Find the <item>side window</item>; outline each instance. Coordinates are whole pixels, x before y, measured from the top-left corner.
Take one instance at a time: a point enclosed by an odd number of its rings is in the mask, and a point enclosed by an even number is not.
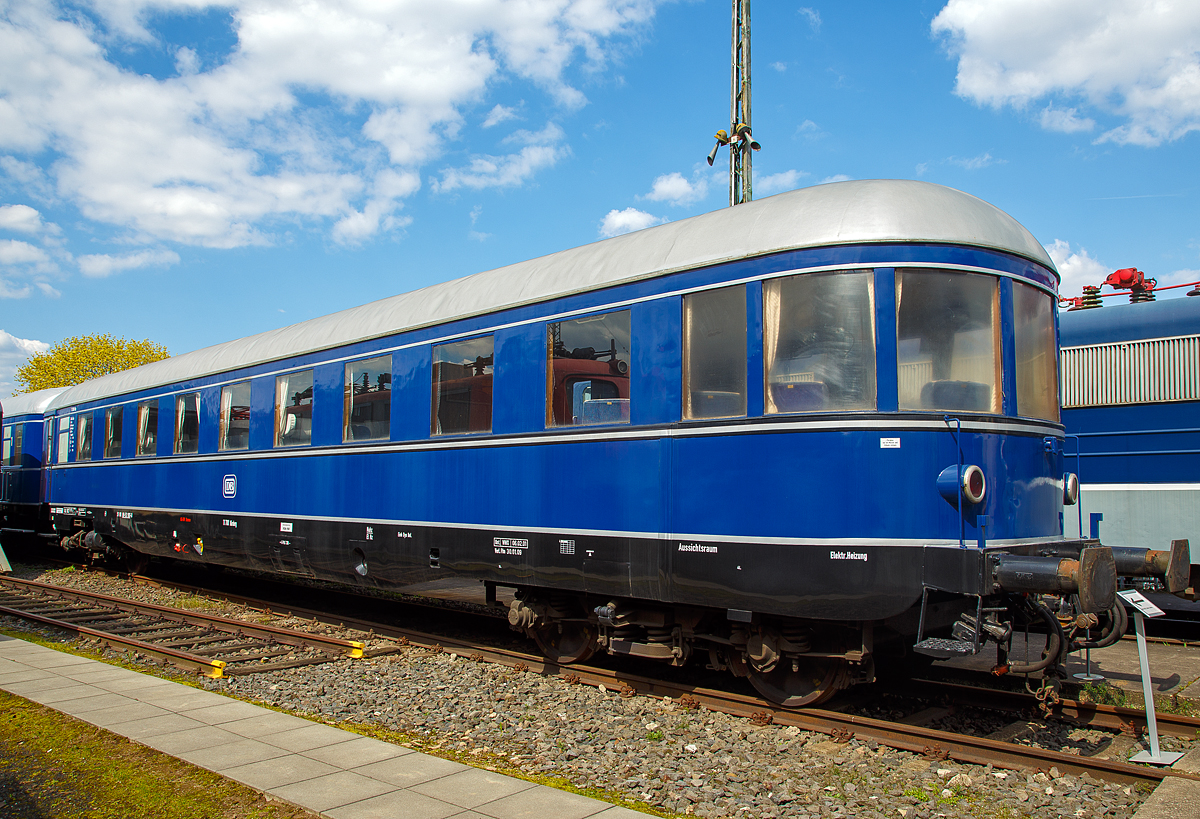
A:
[[[3,427],[3,464],[9,466],[20,466],[22,462],[23,434],[23,424],[13,424]]]
[[[76,446],[75,461],[92,461],[93,414],[90,412],[77,414],[76,419]]]
[[[355,441],[387,439],[390,435],[391,382],[391,355],[369,359],[345,364],[343,440],[347,442]]]
[[[105,435],[104,458],[120,458],[122,450],[122,426],[123,406],[109,407],[105,413]]]
[[[683,300],[684,369],[683,414],[684,419],[718,418],[744,416],[747,411],[747,334],[745,285],[686,295]]]
[[[141,402],[138,406],[138,413],[137,420],[138,432],[136,453],[138,456],[155,455],[156,451],[158,422],[158,400]]]
[[[897,297],[897,351],[899,406],[900,410],[929,410],[992,413],[1000,413],[999,308],[998,279],[989,275],[933,270],[898,270],[896,279]]]
[[[547,426],[555,427],[577,425],[630,423],[629,373],[631,356],[630,310],[547,324]]]
[[[193,454],[198,452],[199,434],[199,416],[200,396],[199,392],[176,396],[174,454]]]
[[[871,271],[837,271],[829,273],[804,274],[768,281],[763,287],[764,326],[765,407],[767,414],[875,409],[876,399],[873,279]]]
[[[250,382],[243,382],[222,387],[219,426],[219,450],[223,451],[248,450],[249,438],[250,408]]]
[[[276,377],[275,426],[274,445],[277,447],[311,445],[313,398],[313,370],[306,370]]]
[[[1031,286],[1014,282],[1013,289],[1016,365],[1016,393],[1019,416],[1045,419],[1056,422],[1059,418],[1059,396],[1057,378],[1057,348],[1054,324],[1054,301],[1052,296]]]
[[[70,453],[70,438],[72,417],[65,416],[57,419],[58,431],[58,436],[56,458],[56,463],[61,464],[68,462]]]
[[[494,349],[494,338],[489,336],[481,338],[435,346],[433,350],[433,398],[431,431],[433,435],[491,432]]]

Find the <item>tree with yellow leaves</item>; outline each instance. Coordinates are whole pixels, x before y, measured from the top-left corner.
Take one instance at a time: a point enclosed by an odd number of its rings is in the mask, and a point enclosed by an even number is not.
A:
[[[114,338],[111,334],[94,334],[67,338],[54,345],[47,352],[32,354],[26,364],[18,368],[15,375],[19,388],[17,394],[45,389],[71,386],[107,374],[129,369],[170,357],[169,351],[163,346],[148,340],[140,341]]]

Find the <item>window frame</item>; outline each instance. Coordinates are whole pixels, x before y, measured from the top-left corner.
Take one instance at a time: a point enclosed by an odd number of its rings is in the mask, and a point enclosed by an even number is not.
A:
[[[747,417],[748,412],[750,374],[749,359],[749,328],[747,303],[748,287],[743,283],[683,294],[681,302],[682,366],[682,396],[681,419],[687,421],[698,421]],[[706,298],[711,298],[720,294],[731,294],[735,291],[740,295],[740,309],[737,315],[741,319],[738,327],[732,328],[735,334],[740,330],[740,356],[729,356],[730,360],[736,360],[741,362],[740,412],[704,415],[696,414],[694,381],[702,380],[693,373],[693,335],[691,331],[692,316],[696,309],[689,310],[689,305]],[[708,390],[701,392],[715,393],[724,391]]]
[[[137,407],[137,423],[135,457],[152,457],[157,456],[159,399],[150,399],[138,402]],[[144,424],[142,418],[147,418]]]
[[[76,413],[76,441],[74,457],[74,462],[89,462],[93,459],[92,455],[94,427],[94,411]],[[86,445],[86,457],[82,456]],[[86,426],[86,434],[83,432]]]
[[[430,435],[437,438],[459,435],[484,435],[492,433],[493,425],[495,370],[495,335],[491,333],[431,345],[431,410]],[[476,402],[470,394],[471,384],[466,387],[469,397],[467,403],[467,430],[443,431],[440,417],[449,393],[444,393],[441,388],[444,384],[474,378],[486,379],[479,384],[487,389],[487,429],[471,429]],[[440,379],[441,365],[446,364],[462,367],[472,366],[469,360],[463,364],[457,363],[458,356],[442,361],[438,361],[438,351],[454,347],[466,347],[486,340],[490,348],[488,356],[476,356],[474,366],[484,368],[488,371],[465,376],[460,379]]]
[[[292,448],[312,446],[315,405],[315,368],[304,368],[284,373],[276,376],[274,382],[274,439],[273,448]],[[304,412],[290,413],[286,411],[294,407],[301,408],[308,407],[308,427],[305,440],[293,443],[283,441],[292,434],[291,430],[281,431],[285,417],[296,417],[303,420]],[[307,390],[292,391],[291,380],[306,375],[309,385]],[[294,405],[283,402],[290,399],[301,395],[300,401]],[[309,392],[308,403],[304,403],[303,394]],[[283,392],[289,393],[286,397]]]
[[[219,396],[218,419],[218,452],[238,452],[250,450],[250,429],[252,413],[251,395],[252,397],[251,381],[248,379],[223,385]],[[241,446],[229,446],[228,441],[232,430],[233,412],[235,407],[244,407],[246,412],[245,443]],[[234,390],[245,387],[247,404],[233,404]],[[226,395],[230,395],[230,400],[226,403]]]
[[[543,323],[546,355],[545,394],[545,425],[547,429],[569,429],[579,427],[624,426],[631,424],[632,365],[634,358],[633,323],[631,307],[597,312]],[[593,358],[587,359],[553,355],[557,346],[553,327],[558,326],[560,343],[563,324],[583,324],[601,321],[620,314],[626,316],[625,324],[628,328],[628,345],[627,359],[620,359],[615,340],[611,338],[608,350],[593,351]],[[582,381],[598,381],[608,383],[616,388],[618,398],[601,400],[625,401],[617,420],[600,420],[587,423],[576,423],[575,419],[581,417],[573,405],[575,387]],[[561,372],[555,368],[555,361],[578,361],[600,366],[588,367],[577,373],[570,373],[565,366]],[[556,388],[560,385],[562,389],[564,419],[560,424],[555,416]],[[607,363],[598,359],[605,355],[612,356]],[[622,382],[624,382],[625,396],[621,397]]]
[[[392,353],[378,355],[346,362],[343,369],[343,413],[342,436],[343,443],[375,442],[390,440],[391,434],[391,413],[394,396],[392,389]],[[353,434],[353,417],[356,395],[376,395],[382,392],[388,392],[386,401],[387,411],[387,430],[385,434],[371,437],[358,437]],[[386,361],[386,366],[369,368],[380,373],[381,378],[375,390],[368,389],[362,393],[353,393],[354,382],[358,379],[350,377],[356,367],[367,369],[364,365],[377,361]],[[385,383],[382,378],[384,374],[388,375]]]
[[[172,452],[177,455],[183,455],[198,454],[199,450],[201,422],[201,393],[196,391],[175,395],[174,438]],[[189,399],[194,399],[195,433],[193,439],[193,449],[185,450],[181,447],[183,430],[187,409],[183,404]]]
[[[103,459],[120,459],[123,455],[123,413],[124,405],[116,405],[105,408],[105,421],[104,436]],[[110,454],[115,445],[116,454]],[[116,436],[112,435],[115,430]]]

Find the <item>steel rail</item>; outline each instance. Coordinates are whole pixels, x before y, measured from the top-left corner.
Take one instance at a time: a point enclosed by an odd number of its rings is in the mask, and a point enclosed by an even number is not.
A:
[[[85,592],[40,582],[8,577],[0,578],[0,583],[18,587],[33,589],[42,593],[83,602],[89,602],[124,611],[161,617],[175,621],[212,628],[219,631],[235,634],[249,635],[276,642],[301,647],[313,647],[354,658],[362,658],[365,647],[363,642],[330,637],[324,635],[303,633],[276,627],[212,615],[205,615],[168,607],[134,601],[93,592]]]
[[[784,710],[756,697],[681,684],[590,666],[564,666],[548,661],[539,655],[477,645],[473,643],[373,621],[217,592],[214,596],[268,610],[370,632],[425,649],[454,652],[469,659],[488,661],[548,676],[556,676],[572,683],[590,684],[628,696],[639,694],[667,697],[677,701],[686,697],[709,709],[766,723],[771,722],[829,735],[842,742],[857,737],[905,751],[969,763],[1013,769],[1047,769],[1054,767],[1077,776],[1085,773],[1102,780],[1124,784],[1156,784],[1170,776],[1200,781],[1200,776],[1169,768],[1159,769],[1093,757],[1084,757],[1046,749],[819,709]],[[1088,708],[1075,704],[1084,713]]]
[[[903,694],[926,699],[939,695],[928,690],[937,689],[957,704],[962,706],[1015,712],[1038,707],[1039,699],[1025,692],[996,689],[977,688],[962,684],[935,680],[922,679],[912,681],[913,689]],[[1085,726],[1131,734],[1143,733],[1147,728],[1145,710],[1065,699],[1046,703],[1049,710],[1046,716]],[[1190,739],[1200,737],[1200,718],[1156,711],[1156,724],[1160,734]],[[918,691],[916,686],[921,686],[925,690]]]

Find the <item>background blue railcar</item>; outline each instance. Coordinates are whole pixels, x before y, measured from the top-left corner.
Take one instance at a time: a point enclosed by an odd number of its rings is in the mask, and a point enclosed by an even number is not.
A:
[[[967,194],[922,182],[865,180],[809,188],[555,254],[101,378],[64,391],[48,408],[58,436],[47,499],[63,545],[270,570],[397,589],[468,580],[517,590],[508,618],[555,660],[569,663],[600,649],[683,663],[697,650],[787,705],[817,702],[848,683],[872,678],[876,647],[896,633],[908,640],[954,624],[955,639],[920,643],[930,652],[977,652],[989,633],[970,617],[1015,592],[1078,593],[1077,607],[1101,612],[1113,605],[1114,557],[1104,546],[1064,536],[1064,493],[1071,500],[1058,407],[1055,290],[1058,277],[1043,247],[1011,217]],[[1049,611],[1021,601],[1022,614],[1059,629]],[[1058,662],[1057,649],[1033,671]]]
[[[1103,515],[1100,530],[1106,545],[1163,549],[1174,539],[1200,537],[1200,298],[1184,298],[1073,311],[1062,314],[1063,419],[1068,432],[1079,437],[1082,524],[1087,531],[1093,514]],[[1069,520],[1068,533],[1078,530],[1078,520]],[[1200,563],[1200,550],[1192,550],[1192,563]]]
[[[7,530],[10,537],[19,534],[31,534],[46,529],[44,471],[48,429],[44,422],[44,415],[51,401],[61,393],[61,389],[44,390],[4,399],[3,413],[0,417],[0,521],[0,530]]]

